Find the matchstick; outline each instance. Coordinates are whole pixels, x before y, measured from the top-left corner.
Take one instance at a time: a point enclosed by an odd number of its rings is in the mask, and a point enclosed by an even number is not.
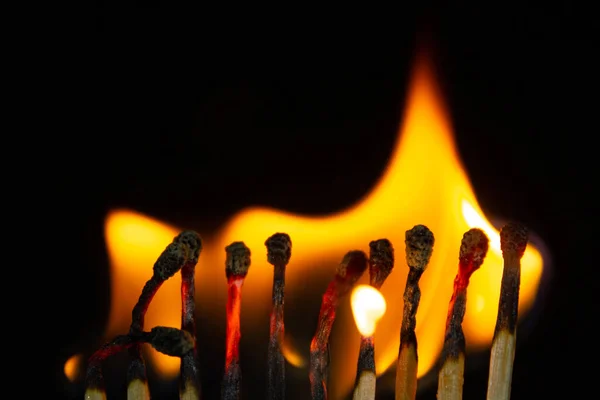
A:
[[[274,266],[273,284],[272,291],[272,310],[270,316],[270,332],[267,358],[268,362],[267,375],[267,399],[274,400],[283,400],[285,397],[285,360],[281,349],[283,344],[284,334],[284,304],[285,270],[291,256],[292,243],[288,234],[284,233],[275,233],[264,242],[267,248],[267,261]]]
[[[104,344],[89,357],[86,378],[86,384],[85,399],[92,400],[106,399],[104,384],[102,377],[101,364],[107,358],[122,351],[141,344],[146,343],[150,344],[153,348],[162,353],[170,356],[181,357],[193,349],[194,343],[194,338],[187,332],[177,328],[158,326],[148,332],[144,331],[134,334],[119,335],[109,342]]]
[[[330,282],[322,298],[322,302],[318,319],[316,332],[312,339],[310,347],[310,358],[309,377],[311,389],[311,398],[314,400],[323,400],[327,399],[327,387],[329,354],[328,352],[329,338],[334,321],[339,300],[350,292],[356,282],[362,275],[367,267],[367,255],[362,251],[356,249],[345,254],[341,262],[338,266],[335,276]]]
[[[487,400],[506,400],[510,399],[513,366],[516,346],[516,329],[518,317],[518,305],[520,285],[521,259],[528,243],[528,232],[526,227],[518,223],[508,223],[500,230],[500,242],[504,263],[497,318],[491,350],[487,394]]]
[[[249,248],[242,242],[233,242],[225,248],[226,252],[226,274],[228,285],[228,293],[226,309],[227,318],[226,341],[226,352],[225,369],[222,384],[221,396],[222,400],[236,400],[240,398],[241,378],[241,370],[239,362],[239,342],[241,337],[240,324],[241,299],[242,287],[249,268],[251,263],[251,253]]]
[[[181,234],[181,241],[187,244],[192,253],[188,260],[181,268],[181,298],[182,304],[181,325],[181,329],[189,333],[194,339],[194,346],[192,350],[181,357],[180,372],[180,400],[200,400],[201,389],[196,345],[195,306],[195,270],[202,247],[202,241],[199,235],[194,232],[186,231]]]
[[[177,235],[161,254],[153,266],[153,275],[146,283],[138,300],[132,311],[132,320],[130,328],[130,334],[135,335],[143,330],[145,317],[149,305],[155,295],[164,282],[175,274],[185,265],[191,264],[195,265],[202,247],[201,239],[196,232],[187,230]],[[145,365],[141,352],[141,345],[137,344],[128,349],[131,359],[128,371],[127,378],[128,383],[127,392],[128,399],[137,400],[150,398]]]
[[[376,370],[374,354],[374,335],[367,336],[361,335],[360,346],[355,384],[353,395],[353,400],[373,400],[375,397],[376,381]],[[370,285],[379,290],[393,269],[394,263],[394,250],[391,242],[387,239],[380,239],[370,242],[370,254],[368,262],[370,281]]]
[[[415,332],[416,324],[416,315],[420,300],[421,293],[419,285],[419,281],[429,262],[432,254],[434,243],[434,236],[427,226],[421,225],[416,225],[405,233],[405,248],[406,260],[409,270],[404,292],[404,305],[400,336],[400,345],[396,371],[395,400],[412,400],[416,399],[417,383],[418,361],[417,340]]]
[[[482,265],[488,250],[489,240],[483,231],[477,228],[472,228],[463,235],[459,256],[459,267],[454,282],[453,293],[449,303],[445,332],[444,342],[440,362],[441,366],[438,373],[438,385],[437,400],[458,400],[462,399],[464,376],[465,350],[465,339],[462,327],[462,323],[466,309],[467,289],[471,274]]]

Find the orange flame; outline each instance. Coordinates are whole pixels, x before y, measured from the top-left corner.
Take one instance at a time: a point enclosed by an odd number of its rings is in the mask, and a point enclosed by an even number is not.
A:
[[[380,290],[387,302],[387,311],[378,324],[375,340],[377,344],[376,366],[379,376],[391,367],[397,358],[403,306],[402,296],[408,270],[404,257],[404,232],[417,224],[426,224],[435,235],[435,245],[430,264],[420,280],[422,295],[418,311],[416,333],[419,345],[419,377],[431,369],[442,346],[447,307],[458,262],[458,251],[463,232],[478,226],[490,236],[490,250],[479,272],[471,278],[466,314],[463,323],[468,349],[489,346],[494,331],[503,265],[498,232],[485,218],[455,149],[450,123],[427,58],[417,59],[408,96],[408,103],[398,141],[385,172],[372,192],[350,209],[325,216],[302,216],[265,208],[249,208],[238,213],[214,236],[203,235],[206,244],[196,270],[197,313],[215,314],[225,313],[226,280],[224,272],[225,246],[234,241],[243,240],[253,253],[252,266],[245,282],[241,318],[245,331],[252,331],[262,319],[257,316],[269,316],[272,267],[267,263],[264,240],[275,232],[287,232],[293,240],[293,254],[286,273],[286,318],[306,294],[306,286],[318,287],[317,282],[330,279],[344,253],[351,249],[367,250],[370,240],[386,237],[396,248],[396,266]],[[111,337],[128,329],[132,309],[158,255],[177,233],[178,229],[131,211],[118,210],[110,213],[106,220],[106,239],[111,267],[112,297],[107,336]],[[349,304],[345,303],[338,314],[331,339],[331,362],[329,395],[332,399],[341,398],[351,390],[355,372],[354,366],[358,353],[359,333],[354,329]],[[180,326],[180,277],[176,276],[164,284],[150,306],[146,319],[147,327],[158,325]],[[522,269],[519,316],[526,315],[536,295],[543,268],[543,257],[534,246],[529,245],[522,260]],[[291,365],[305,367],[309,346],[287,338],[295,334],[286,323],[286,338],[283,351]],[[175,377],[178,371],[179,359],[168,357],[147,348],[150,363],[165,377]],[[319,305],[315,304],[314,318],[316,324]]]

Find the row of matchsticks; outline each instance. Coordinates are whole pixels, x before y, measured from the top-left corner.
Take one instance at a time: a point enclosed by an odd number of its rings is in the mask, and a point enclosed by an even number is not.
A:
[[[202,246],[202,240],[195,231],[182,231],[162,252],[153,267],[153,275],[146,283],[133,310],[130,331],[104,344],[88,359],[85,399],[106,399],[101,366],[103,359],[127,349],[129,356],[127,399],[149,399],[150,395],[141,347],[145,342],[161,353],[180,358],[180,399],[200,400],[201,392],[195,334],[194,272]],[[388,238],[370,241],[370,256],[357,249],[345,254],[323,296],[315,334],[311,342],[309,376],[312,399],[327,400],[328,362],[328,343],[338,305],[368,268],[371,285],[379,290],[394,266],[394,249]],[[521,260],[528,241],[527,229],[519,223],[508,223],[499,231],[504,264],[497,319],[491,351],[487,400],[509,400],[515,347]],[[483,231],[473,228],[464,233],[460,246],[458,269],[448,310],[443,348],[439,363],[437,399],[462,399],[465,352],[465,338],[461,327],[466,308],[467,287],[471,274],[481,266],[487,253],[489,240]],[[421,294],[418,283],[429,262],[433,250],[434,235],[425,225],[416,225],[405,233],[405,255],[409,270],[404,295],[404,307],[400,335],[400,345],[396,371],[395,400],[415,400],[417,388],[417,363],[416,314]],[[267,259],[274,267],[267,376],[268,400],[285,399],[285,361],[283,355],[285,270],[291,256],[292,244],[288,234],[277,233],[266,239]],[[226,350],[225,367],[221,391],[222,400],[239,399],[242,375],[239,359],[241,291],[251,263],[249,248],[242,242],[234,242],[226,247],[226,274],[228,285]],[[182,279],[182,329],[160,326],[144,332],[144,316],[152,299],[162,284],[180,270]],[[373,337],[362,336],[353,399],[374,399],[376,381]]]

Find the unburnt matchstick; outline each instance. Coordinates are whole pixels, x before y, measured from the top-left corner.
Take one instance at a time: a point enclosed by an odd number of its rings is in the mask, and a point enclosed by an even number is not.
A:
[[[202,243],[198,234],[194,231],[186,230],[177,235],[161,254],[153,266],[153,275],[146,283],[138,300],[132,311],[132,320],[129,333],[135,334],[143,330],[146,313],[150,303],[159,289],[166,280],[173,276],[186,265],[195,265],[202,247]],[[127,376],[128,384],[127,392],[130,399],[150,399],[145,364],[141,352],[141,345],[137,344],[131,347],[129,351],[131,358]],[[193,336],[195,332],[190,332]]]
[[[353,396],[353,400],[374,399],[375,394],[376,372],[374,353],[374,339],[373,335],[367,336],[361,335],[360,347],[357,368],[357,372]],[[370,253],[368,262],[369,272],[369,284],[379,290],[391,272],[394,266],[394,250],[391,242],[387,239],[379,239],[370,242]]]
[[[350,292],[358,279],[362,276],[367,267],[367,255],[362,251],[354,250],[346,253],[338,267],[335,275],[329,284],[323,296],[315,334],[312,339],[310,347],[310,359],[309,376],[312,400],[317,399],[322,400],[327,399],[327,387],[329,354],[328,353],[329,338],[334,321],[339,300]]]
[[[438,385],[437,400],[458,400],[462,399],[464,376],[465,350],[465,339],[462,327],[462,322],[466,311],[467,289],[470,277],[482,264],[488,251],[489,239],[481,229],[473,228],[464,234],[460,246],[458,271],[454,281],[453,293],[449,303],[443,348],[440,360],[440,368],[438,374]]]
[[[85,399],[92,400],[97,400],[106,399],[106,395],[102,375],[102,362],[109,357],[134,346],[139,346],[144,343],[150,344],[153,348],[162,353],[170,356],[181,357],[193,350],[195,341],[192,335],[185,331],[177,328],[158,326],[153,328],[149,332],[143,331],[133,334],[131,333],[117,336],[112,340],[104,344],[89,357],[86,378],[86,384]]]
[[[272,310],[270,316],[270,332],[267,358],[268,362],[267,371],[267,398],[271,400],[281,400],[285,398],[285,361],[281,348],[283,344],[284,334],[284,301],[285,275],[286,267],[290,259],[292,246],[291,240],[288,234],[284,233],[275,233],[264,242],[267,249],[267,261],[274,266],[272,294]]]
[[[488,381],[487,400],[506,400],[510,399],[513,366],[516,342],[516,330],[518,315],[518,304],[520,287],[521,259],[525,251],[528,240],[528,232],[525,226],[512,222],[503,227],[500,232],[500,241],[504,264],[496,325],[492,342]]]
[[[190,252],[188,259],[181,268],[181,292],[182,310],[181,329],[187,332],[195,339],[196,330],[195,321],[195,269],[202,247],[202,241],[199,235],[192,231],[184,231],[178,236],[180,242],[186,244]],[[180,366],[180,396],[181,400],[199,400],[201,391],[196,344],[194,339],[194,347],[191,351],[183,355]]]
[[[226,254],[226,274],[228,286],[228,293],[226,309],[226,320],[227,324],[226,335],[226,348],[225,369],[222,382],[221,397],[224,400],[235,400],[240,398],[241,377],[242,378],[239,360],[239,342],[241,337],[240,324],[241,298],[243,284],[251,263],[251,253],[249,248],[242,242],[233,242],[225,248]]]
[[[396,371],[395,400],[414,400],[416,396],[418,363],[417,339],[415,334],[416,322],[416,315],[420,300],[421,293],[419,285],[419,281],[429,262],[433,251],[434,241],[434,234],[425,225],[416,225],[405,233],[405,252],[406,260],[409,270],[404,292],[404,305],[400,336],[400,345]]]

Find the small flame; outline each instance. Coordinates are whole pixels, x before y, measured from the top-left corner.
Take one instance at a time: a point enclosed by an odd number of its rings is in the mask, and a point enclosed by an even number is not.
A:
[[[386,309],[386,302],[380,291],[373,287],[368,285],[358,285],[353,291],[351,295],[351,305],[354,318],[357,328],[361,335],[366,337],[374,335],[377,323],[385,313]]]
[[[395,267],[380,290],[387,303],[387,312],[378,323],[375,339],[377,343],[376,369],[379,376],[395,364],[398,352],[403,308],[403,294],[408,270],[404,257],[404,232],[417,224],[426,224],[435,235],[435,246],[429,265],[419,282],[422,293],[417,315],[416,334],[419,346],[418,377],[431,369],[442,347],[447,307],[457,266],[460,242],[464,231],[477,227],[485,231],[490,238],[490,249],[483,265],[470,281],[468,303],[463,325],[468,350],[482,348],[491,344],[496,318],[503,264],[498,231],[485,218],[456,151],[449,119],[436,83],[428,58],[421,56],[416,63],[398,141],[385,172],[371,192],[351,208],[327,216],[303,216],[266,208],[250,208],[240,211],[219,231],[210,236],[202,233],[205,243],[196,271],[197,313],[210,318],[225,312],[226,288],[224,247],[233,241],[243,240],[255,256],[245,283],[241,315],[246,341],[270,311],[270,292],[273,268],[266,262],[264,240],[275,232],[287,232],[293,240],[293,254],[286,273],[286,337],[283,348],[286,359],[293,365],[304,366],[308,357],[308,342],[288,340],[295,335],[287,319],[294,309],[306,310],[307,297],[320,299],[320,294],[306,289],[332,278],[338,261],[350,249],[368,250],[368,244],[372,239],[389,238],[396,250]],[[106,335],[110,337],[127,331],[131,318],[131,310],[152,270],[153,262],[180,229],[128,210],[114,210],[107,216],[105,232],[111,268],[111,307]],[[351,328],[352,318],[346,304],[342,304],[332,333],[329,395],[333,399],[342,398],[351,391],[355,376],[353,361],[358,355],[358,332]],[[180,323],[180,276],[176,275],[164,284],[151,304],[146,317],[146,326],[164,325],[178,327]],[[529,243],[522,260],[519,318],[526,316],[536,296],[543,269],[543,257],[537,248]],[[180,359],[162,355],[149,348],[150,364],[166,379],[177,375]],[[318,307],[316,303],[313,318],[316,325]]]
[[[74,354],[65,362],[63,370],[65,375],[69,381],[74,382],[77,378],[81,370],[80,366],[81,366],[83,358],[83,354]]]

